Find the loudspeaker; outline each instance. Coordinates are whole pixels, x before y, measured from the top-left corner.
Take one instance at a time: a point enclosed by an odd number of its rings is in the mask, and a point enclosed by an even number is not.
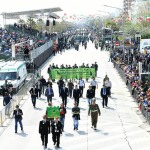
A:
[[[56,24],[55,20],[53,20],[53,26],[57,25]]]
[[[49,20],[46,20],[46,26],[49,26],[50,23]]]

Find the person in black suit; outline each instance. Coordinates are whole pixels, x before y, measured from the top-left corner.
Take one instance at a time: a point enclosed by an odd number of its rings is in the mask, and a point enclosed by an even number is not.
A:
[[[65,83],[62,88],[60,90],[60,95],[62,98],[62,102],[65,106],[66,108],[67,102],[67,98],[69,94],[68,91],[69,93],[67,86],[66,88]]]
[[[64,82],[62,78],[62,76],[59,81],[58,79],[57,85],[58,83],[59,96],[61,96],[61,92],[60,94],[62,88],[64,84]]]
[[[58,118],[55,118],[55,119],[51,125],[52,131],[52,137],[54,144],[55,145],[57,141],[57,146],[59,149],[60,141],[60,134],[62,134],[62,125],[60,121],[59,122]]]
[[[91,105],[92,101],[92,99],[94,96],[94,89],[93,91],[92,86],[89,86],[89,89],[87,91],[86,96],[88,100],[89,105]]]
[[[102,103],[103,108],[104,108],[104,104],[107,108],[108,100],[108,91],[105,85],[104,84],[102,89],[101,87],[101,96],[103,100]]]
[[[36,89],[34,85],[33,88],[31,88],[29,92],[30,92],[31,96],[32,103],[34,108],[35,108],[36,104],[36,99],[38,96],[38,90],[37,87]]]
[[[18,123],[19,122],[21,130],[23,131],[22,117],[23,113],[21,109],[20,109],[18,105],[16,105],[16,109],[13,111],[13,115],[15,118],[15,133],[17,133],[17,129]]]
[[[75,102],[77,105],[78,107],[79,103],[79,98],[81,97],[81,93],[80,90],[77,85],[75,85],[75,89],[73,91],[73,97],[75,101]]]
[[[44,119],[40,121],[39,126],[39,133],[41,134],[41,138],[42,144],[45,148],[47,148],[48,140],[48,135],[50,132],[50,122],[46,120],[46,115],[44,115],[43,118]]]

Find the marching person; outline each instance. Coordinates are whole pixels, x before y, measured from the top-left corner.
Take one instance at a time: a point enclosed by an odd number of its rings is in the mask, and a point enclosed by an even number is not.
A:
[[[41,98],[42,88],[42,82],[39,80],[41,79],[39,79],[36,85],[36,87],[38,91],[37,98],[41,99],[39,98]]]
[[[96,99],[93,99],[92,103],[89,107],[88,115],[90,115],[91,112],[91,119],[92,127],[90,128],[93,128],[93,126],[95,131],[97,126],[98,114],[100,117],[101,114],[98,104],[96,104]]]
[[[94,65],[95,69],[95,73],[97,77],[98,65],[96,61]]]
[[[106,87],[108,91],[108,96],[111,97],[111,90],[112,84],[110,80],[109,81],[109,77],[105,82]]]
[[[51,87],[49,83],[48,86],[45,91],[45,95],[47,98],[47,102],[49,102],[47,103],[52,102],[52,98],[54,95],[54,91],[53,93],[52,85]]]
[[[62,78],[62,76],[59,81],[58,79],[57,85],[58,83],[59,96],[60,98],[60,92],[64,84],[64,82]]]
[[[68,93],[68,89],[65,84],[64,84],[60,91],[60,95],[62,99],[62,103],[66,106],[65,107],[67,106],[67,101]]]
[[[74,86],[73,81],[72,83],[71,78],[68,83],[69,96],[71,99],[72,97],[72,93]]]
[[[79,87],[81,95],[82,98],[83,96],[83,91],[85,87],[85,84],[83,79],[81,77],[79,80]]]
[[[23,130],[22,117],[23,113],[21,109],[20,110],[19,105],[16,105],[16,109],[13,111],[13,115],[15,119],[15,133],[17,133],[18,123],[19,122],[21,130],[22,132]]]
[[[77,107],[79,104],[79,98],[81,97],[81,93],[80,90],[77,85],[75,85],[75,89],[73,91],[73,97],[76,104],[77,102]]]
[[[44,119],[40,121],[39,126],[39,132],[41,136],[42,146],[44,146],[44,148],[47,148],[48,140],[48,135],[50,132],[50,125],[49,121],[46,120],[46,115],[44,115],[43,118]]]
[[[91,82],[92,89],[94,92],[93,98],[94,96],[95,98],[95,92],[97,87],[98,90],[98,85],[96,80],[95,82],[95,77],[93,77],[93,80]]]
[[[88,100],[89,106],[92,102],[92,98],[94,97],[94,92],[91,86],[89,86],[89,89],[87,91],[86,96]]]
[[[31,96],[32,103],[34,108],[36,107],[36,100],[38,93],[37,87],[36,89],[34,84],[33,88],[31,88],[29,92],[30,92]]]
[[[42,84],[42,92],[40,93],[44,94],[45,90],[46,82],[45,78],[42,76],[40,80]]]
[[[74,130],[78,130],[79,123],[80,117],[80,109],[77,105],[77,103],[74,103],[74,108],[73,106],[72,111],[73,117],[72,115],[73,119]]]
[[[64,132],[64,124],[65,120],[66,108],[65,108],[63,103],[62,103],[59,109],[60,111],[60,121],[62,125],[62,132]]]
[[[104,84],[102,89],[101,87],[101,91],[102,103],[103,108],[104,108],[104,104],[107,108],[108,100],[108,91],[105,85]]]
[[[62,125],[60,121],[59,122],[58,118],[55,118],[55,119],[51,125],[52,131],[52,139],[54,143],[54,146],[57,142],[57,148],[60,148],[60,134],[62,134]]]

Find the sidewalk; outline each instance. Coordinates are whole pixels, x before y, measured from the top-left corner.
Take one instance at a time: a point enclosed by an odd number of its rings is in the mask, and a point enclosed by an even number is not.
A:
[[[150,133],[149,135],[150,127],[145,122],[141,114],[138,110],[137,106],[130,94],[123,81],[117,72],[113,67],[112,63],[108,62],[108,56],[107,52],[94,49],[94,45],[89,43],[86,51],[80,47],[79,51],[69,50],[62,54],[58,54],[57,56],[52,58],[42,70],[42,74],[46,78],[48,78],[47,69],[50,63],[61,64],[81,64],[84,62],[85,64],[89,63],[90,64],[96,61],[99,65],[98,76],[96,79],[98,82],[98,90],[96,90],[97,103],[98,103],[101,110],[101,115],[98,120],[98,124],[97,131],[94,131],[91,127],[91,118],[87,116],[88,106],[87,101],[85,97],[87,88],[90,83],[86,83],[86,88],[84,89],[84,93],[83,98],[80,99],[81,117],[79,124],[79,130],[74,132],[73,127],[73,122],[72,117],[71,110],[73,106],[73,99],[68,98],[67,111],[65,123],[65,132],[61,135],[60,145],[62,150],[128,150],[150,150]],[[35,110],[32,105],[30,95],[23,105],[22,108],[24,114],[23,117],[24,132],[21,132],[19,127],[18,130],[18,134],[15,134],[14,129],[14,119],[0,137],[0,149],[5,150],[39,150],[43,149],[38,130],[39,121],[41,120],[45,112],[47,105],[46,99],[44,95],[42,95],[42,99],[37,99],[37,107]],[[108,104],[109,108],[102,108],[102,100],[100,97],[100,91],[102,84],[103,79],[106,73],[112,82],[112,98],[110,98]],[[56,82],[53,85],[54,92],[53,105],[60,106],[61,100],[58,94],[58,88]],[[56,149],[53,145],[51,134],[49,136],[48,150],[52,150]]]

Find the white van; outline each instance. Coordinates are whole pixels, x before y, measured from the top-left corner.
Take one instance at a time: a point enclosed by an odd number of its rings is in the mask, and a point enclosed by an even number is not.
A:
[[[145,52],[145,47],[149,47],[150,45],[150,39],[141,39],[140,44],[140,52],[143,53]]]
[[[25,81],[27,77],[27,71],[25,62],[21,61],[8,61],[10,62],[6,62],[2,64],[1,63],[0,70],[0,88],[5,84],[5,80],[6,80],[13,85],[13,89],[15,93],[18,92],[18,91],[25,82]]]

